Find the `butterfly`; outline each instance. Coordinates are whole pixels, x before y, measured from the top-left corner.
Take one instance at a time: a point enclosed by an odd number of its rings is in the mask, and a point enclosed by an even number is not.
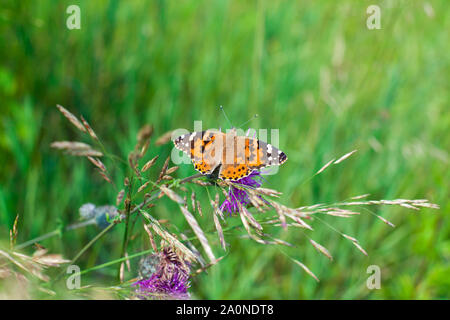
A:
[[[205,131],[186,134],[180,136],[173,141],[176,148],[187,154],[190,158],[196,170],[205,175],[217,176],[220,180],[228,180],[235,181],[243,178],[249,175],[254,171],[269,166],[276,165],[280,165],[287,161],[287,157],[285,153],[271,145],[258,139],[245,136],[237,136],[235,128],[227,133],[211,129]]]

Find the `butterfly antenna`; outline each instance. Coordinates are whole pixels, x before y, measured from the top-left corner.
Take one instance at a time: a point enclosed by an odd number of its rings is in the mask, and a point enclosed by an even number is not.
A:
[[[228,122],[231,127],[233,128],[233,126],[231,122],[226,114],[222,105],[220,105],[220,108],[224,116]]]
[[[258,118],[258,114],[255,114],[255,115],[245,122],[239,126],[239,128],[253,120],[257,118]]]

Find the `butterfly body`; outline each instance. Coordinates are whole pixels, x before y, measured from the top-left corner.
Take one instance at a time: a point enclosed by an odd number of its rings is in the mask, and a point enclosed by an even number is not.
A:
[[[195,169],[205,175],[217,174],[219,179],[236,181],[249,175],[255,170],[272,165],[280,165],[287,160],[286,154],[280,150],[271,145],[257,139],[245,136],[237,136],[235,129],[228,133],[224,133],[220,131],[211,129],[205,131],[186,134],[179,137],[174,140],[175,147],[184,152],[191,158]]]

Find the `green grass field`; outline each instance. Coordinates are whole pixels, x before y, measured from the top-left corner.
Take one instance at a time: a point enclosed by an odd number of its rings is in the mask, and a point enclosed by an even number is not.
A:
[[[78,221],[78,209],[83,203],[114,204],[117,191],[105,182],[86,159],[65,155],[49,146],[55,140],[88,141],[56,110],[56,103],[87,119],[107,149],[125,159],[136,143],[136,133],[145,123],[154,125],[154,138],[179,127],[192,130],[194,121],[201,120],[204,128],[230,127],[217,106],[222,104],[235,127],[258,113],[259,117],[243,127],[280,129],[279,147],[290,157],[276,175],[268,176],[264,186],[284,192],[279,202],[295,207],[339,201],[370,192],[370,199],[428,199],[442,208],[416,211],[396,206],[375,206],[368,209],[397,225],[392,229],[364,208],[359,216],[346,219],[324,215],[310,223],[315,230],[271,228],[270,233],[296,246],[262,245],[244,237],[246,230],[240,227],[224,233],[229,249],[224,253],[217,237],[205,188],[194,188],[203,206],[204,217],[197,217],[217,256],[227,255],[221,262],[192,279],[192,298],[211,299],[450,299],[449,151],[450,147],[450,64],[449,45],[450,13],[447,0],[411,1],[165,1],[77,1],[81,9],[81,30],[68,30],[66,9],[74,1],[8,1],[0,4],[0,246],[8,248],[10,230],[18,213],[18,244]],[[83,270],[120,258],[124,228],[122,223],[96,242],[77,262]],[[71,259],[100,231],[92,225],[39,242],[50,251]],[[154,217],[165,219],[189,236],[193,234],[176,204],[163,198],[151,211]],[[82,285],[108,286],[117,285],[118,264],[82,275]],[[130,255],[148,248],[147,236],[138,221],[129,248]],[[368,30],[366,8],[372,3],[381,7],[381,30]],[[368,265],[381,267],[381,290],[369,290],[366,286]],[[174,146],[152,144],[141,164],[158,154],[160,167]],[[355,149],[359,150],[350,158],[310,179],[325,163]],[[367,258],[334,229],[356,237],[368,254]],[[310,238],[325,246],[335,258],[331,262],[308,243]],[[127,171],[126,166],[117,166],[111,174],[116,184],[121,185]],[[54,288],[57,298],[78,297],[61,283]],[[321,279],[318,283],[287,257],[300,260]],[[192,165],[182,165],[174,176],[183,178],[195,173]],[[133,259],[126,280],[135,277],[138,259]],[[240,225],[240,217],[227,218],[227,226]],[[34,298],[53,298],[40,291],[31,293]],[[54,277],[63,269],[48,272]],[[0,278],[0,291],[7,290]],[[32,254],[30,246],[21,252]],[[156,180],[158,171],[150,174]]]

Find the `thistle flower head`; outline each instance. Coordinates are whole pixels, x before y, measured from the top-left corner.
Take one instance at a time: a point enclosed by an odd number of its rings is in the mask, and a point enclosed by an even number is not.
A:
[[[154,273],[150,278],[141,280],[136,283],[138,296],[145,299],[152,297],[153,298],[170,299],[183,300],[189,298],[189,294],[187,291],[189,287],[189,283],[187,277],[178,271],[176,271],[167,279],[162,278],[159,273]]]
[[[230,215],[239,211],[238,202],[245,206],[250,203],[247,191],[242,189],[231,186],[228,193],[228,198],[224,201],[220,207],[221,211],[227,210]],[[241,186],[252,188],[259,188],[262,184],[262,179],[261,172],[257,171],[253,171],[251,174],[234,182],[236,184],[243,185]]]
[[[161,252],[144,258],[141,262],[139,272],[142,278],[133,285],[137,287],[137,296],[142,299],[189,299],[188,287],[190,287],[189,276],[189,263],[186,261],[172,249],[165,246]]]
[[[79,210],[80,216],[83,220],[87,220],[94,219],[95,224],[101,229],[103,229],[107,227],[112,219],[118,216],[119,212],[115,206],[108,205],[102,206],[97,207],[97,206],[91,203],[86,203],[81,206]]]

